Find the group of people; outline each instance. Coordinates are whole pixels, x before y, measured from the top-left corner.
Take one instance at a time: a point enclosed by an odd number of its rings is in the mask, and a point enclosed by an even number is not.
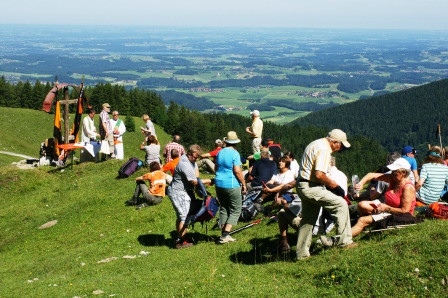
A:
[[[123,135],[126,131],[126,127],[123,121],[119,117],[119,113],[116,109],[112,113],[112,119],[109,115],[110,111],[110,106],[107,102],[102,105],[102,110],[99,116],[99,122],[98,131],[96,128],[94,118],[96,111],[92,108],[87,108],[87,116],[83,119],[82,124],[81,142],[92,145],[93,149],[90,153],[87,149],[81,149],[81,162],[92,161],[99,161],[111,158],[124,160]],[[104,141],[105,148],[101,148]],[[100,150],[102,152],[102,156],[100,159]]]
[[[415,222],[413,215],[414,208],[420,204],[428,204],[438,199],[448,177],[448,168],[442,157],[440,147],[434,146],[430,148],[420,174],[416,170],[415,154],[416,150],[408,146],[403,148],[402,154],[394,153],[389,156],[388,163],[382,171],[367,174],[353,187],[358,191],[363,189],[366,183],[371,182],[363,201],[349,207],[346,200],[347,190],[347,176],[336,168],[333,153],[351,146],[345,133],[339,129],[331,130],[327,136],[312,142],[305,148],[302,158],[297,162],[291,152],[281,152],[281,146],[271,140],[262,140],[263,123],[260,117],[260,111],[251,111],[252,125],[245,130],[252,139],[252,164],[247,174],[243,175],[241,157],[237,149],[240,140],[235,131],[229,131],[225,138],[215,140],[213,150],[205,154],[199,145],[191,145],[186,151],[180,143],[180,135],[174,135],[172,141],[165,146],[162,153],[164,160],[163,166],[160,157],[161,148],[156,136],[153,124],[147,115],[142,116],[146,126],[141,128],[145,138],[139,149],[146,151],[145,163],[149,166],[150,173],[136,178],[135,193],[127,205],[137,205],[137,209],[161,203],[166,191],[175,211],[177,237],[175,241],[175,248],[190,248],[193,244],[186,239],[187,226],[185,224],[190,213],[190,204],[195,195],[195,188],[198,183],[200,167],[204,167],[206,171],[216,175],[214,179],[201,179],[204,184],[215,185],[216,195],[220,204],[218,225],[221,229],[221,235],[218,242],[222,244],[237,241],[231,235],[232,228],[237,224],[242,208],[242,197],[247,191],[256,187],[263,188],[259,206],[272,200],[272,205],[267,206],[269,211],[278,210],[277,216],[280,233],[279,250],[284,253],[291,251],[287,236],[288,225],[298,230],[298,235],[296,252],[298,260],[309,258],[314,229],[323,221],[323,231],[319,230],[321,235],[318,240],[323,246],[333,246],[345,249],[355,248],[357,244],[352,239],[369,225],[384,226],[395,223],[405,224]],[[85,127],[92,127],[94,111],[90,111]],[[329,226],[336,227],[335,237],[325,236]],[[93,129],[88,135],[90,140],[99,136]],[[352,223],[351,214],[356,214],[356,221]],[[110,134],[110,126],[104,125],[104,129]],[[103,108],[110,108],[106,103]],[[149,186],[144,182],[149,180]]]

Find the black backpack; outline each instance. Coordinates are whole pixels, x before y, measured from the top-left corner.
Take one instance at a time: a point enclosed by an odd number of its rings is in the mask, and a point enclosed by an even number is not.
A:
[[[128,160],[128,161],[124,163],[118,171],[118,177],[116,178],[126,178],[130,176],[139,169],[140,169],[144,162],[135,157],[133,157]]]

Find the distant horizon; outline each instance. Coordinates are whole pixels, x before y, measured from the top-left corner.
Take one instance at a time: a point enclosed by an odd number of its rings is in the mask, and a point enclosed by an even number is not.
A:
[[[224,28],[278,28],[345,29],[400,30],[448,30],[448,19],[445,14],[448,9],[448,0],[393,0],[337,0],[268,0],[264,1],[248,0],[228,0],[224,2],[200,0],[183,1],[179,0],[169,0],[153,2],[142,0],[129,0],[118,4],[108,0],[79,0],[71,4],[58,3],[48,0],[17,0],[4,3],[0,12],[0,24],[25,25],[41,25],[78,26],[82,25],[93,26],[156,26]]]
[[[446,32],[448,35],[448,30],[442,29],[420,28],[421,29],[409,28],[370,28],[340,27],[336,28],[324,27],[273,27],[237,26],[216,26],[194,25],[185,26],[179,25],[151,25],[147,24],[143,25],[109,24],[43,24],[21,23],[0,23],[1,26],[29,26],[44,27],[53,26],[66,28],[83,27],[97,28],[104,27],[115,28],[119,27],[126,28],[159,28],[163,29],[165,28],[202,29],[250,29],[257,30],[261,29],[266,30],[326,30],[342,31],[344,30],[375,31],[403,31],[410,32],[408,31],[425,32],[431,31],[438,32]]]

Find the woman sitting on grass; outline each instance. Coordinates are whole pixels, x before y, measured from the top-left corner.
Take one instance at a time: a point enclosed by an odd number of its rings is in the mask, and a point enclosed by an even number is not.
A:
[[[160,170],[161,168],[159,162],[155,161],[150,163],[150,172],[141,176],[136,178],[136,185],[134,193],[132,199],[126,202],[126,205],[132,206],[134,205],[138,205],[136,209],[140,209],[152,205],[156,205],[162,202],[162,200],[165,195],[166,180],[164,172]],[[139,197],[141,193],[143,197],[143,203],[140,204],[140,201]],[[150,186],[149,190],[145,182],[145,181],[149,181]]]
[[[385,203],[381,203],[377,200],[373,201],[363,201],[358,204],[358,209],[361,215],[366,215],[359,218],[355,226],[352,227],[352,237],[360,234],[363,229],[373,223],[375,223],[375,228],[381,228],[396,224],[408,224],[415,223],[415,219],[413,213],[416,202],[416,197],[414,185],[409,178],[410,172],[410,164],[403,158],[399,158],[391,164],[387,166],[392,172],[391,174],[384,174],[378,173],[376,179],[380,181],[384,181],[389,183],[389,187],[385,194]],[[361,180],[354,188],[360,190],[367,181]]]
[[[437,146],[432,146],[426,155],[425,162],[422,167],[419,180],[416,186],[417,192],[417,205],[428,205],[435,202],[439,201],[442,191],[445,185],[445,182],[448,178],[448,168],[445,164],[441,156],[441,148]]]
[[[403,158],[399,158],[391,164],[387,166],[392,172],[391,174],[374,173],[370,173],[361,179],[360,183],[355,185],[355,190],[361,190],[364,184],[368,182],[366,178],[375,179],[389,183],[389,187],[385,194],[385,204],[381,203],[377,200],[373,201],[363,201],[358,204],[358,210],[361,216],[351,230],[353,237],[360,234],[365,227],[375,223],[375,229],[385,228],[388,226],[410,224],[418,222],[413,213],[416,201],[415,188],[409,177],[411,171],[409,162]],[[320,239],[323,246],[332,246],[338,241],[333,237],[320,236]]]
[[[154,135],[150,135],[147,137],[146,144],[143,141],[139,149],[146,152],[145,157],[145,167],[149,167],[152,162],[156,161],[160,163],[160,145],[157,139]]]

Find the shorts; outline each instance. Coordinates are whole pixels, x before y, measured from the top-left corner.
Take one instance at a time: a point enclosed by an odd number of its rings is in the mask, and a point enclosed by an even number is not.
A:
[[[169,188],[168,186],[167,193],[168,191],[168,196],[170,199],[173,205],[177,217],[181,222],[185,222],[190,208],[191,199],[187,192],[177,190],[173,191],[170,186]]]

